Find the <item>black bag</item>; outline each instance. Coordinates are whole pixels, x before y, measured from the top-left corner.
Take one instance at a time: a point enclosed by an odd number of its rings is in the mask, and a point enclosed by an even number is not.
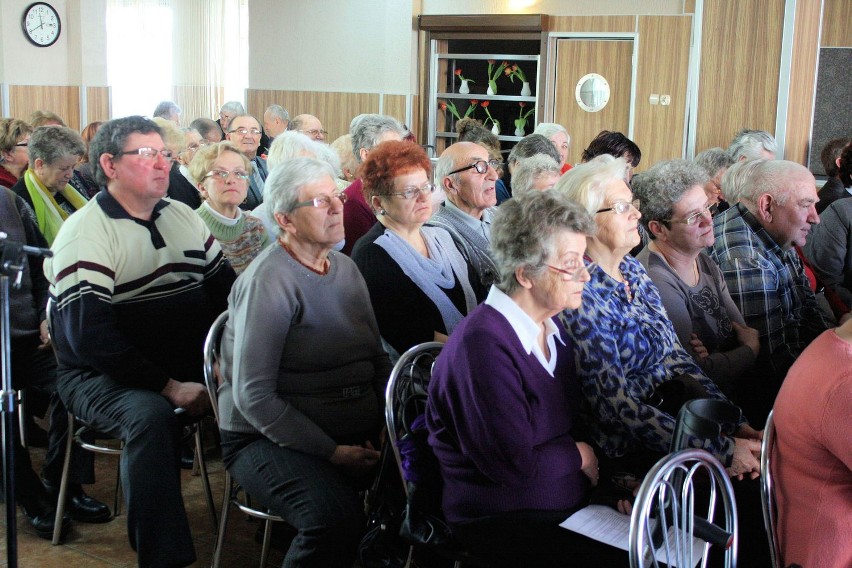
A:
[[[399,529],[405,508],[405,498],[399,473],[389,444],[385,443],[382,448],[379,470],[366,497],[367,521],[367,530],[358,546],[358,559],[362,568],[402,568],[407,562],[409,547],[399,535]]]

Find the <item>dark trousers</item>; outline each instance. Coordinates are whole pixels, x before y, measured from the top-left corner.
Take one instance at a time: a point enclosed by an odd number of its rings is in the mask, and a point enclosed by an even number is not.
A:
[[[298,531],[290,546],[282,565],[289,568],[315,567],[320,568],[351,567],[355,559],[357,547],[366,525],[357,481],[347,476],[327,460],[278,446],[264,436],[240,434],[222,430],[221,434],[223,459],[234,480],[244,488],[246,492],[275,514],[283,518]]]
[[[125,445],[121,458],[122,484],[127,504],[128,535],[131,547],[137,551],[139,566],[150,567],[185,566],[195,561],[195,553],[181,492],[179,458],[182,426],[170,402],[158,392],[125,387],[107,376],[69,371],[60,375],[58,386],[59,395],[71,411],[99,431],[123,440]]]

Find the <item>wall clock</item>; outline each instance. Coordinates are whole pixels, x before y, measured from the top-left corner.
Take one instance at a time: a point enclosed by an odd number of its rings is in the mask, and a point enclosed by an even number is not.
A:
[[[54,44],[58,39],[61,32],[61,21],[59,15],[54,7],[47,3],[43,2],[35,2],[27,7],[24,12],[22,19],[22,25],[23,31],[28,40],[36,46],[41,47],[47,47]]]

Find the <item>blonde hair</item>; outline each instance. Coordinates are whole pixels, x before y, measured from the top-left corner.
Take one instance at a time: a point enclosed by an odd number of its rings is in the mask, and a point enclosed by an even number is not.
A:
[[[163,140],[168,149],[172,151],[175,157],[186,148],[186,144],[185,135],[175,123],[169,120],[159,117],[155,117],[151,119],[160,129]]]
[[[226,152],[233,152],[241,157],[242,161],[247,173],[251,175],[253,171],[252,164],[240,150],[232,143],[228,141],[221,141],[221,142],[204,146],[199,148],[189,165],[189,171],[191,176],[200,184],[208,173],[219,156]]]

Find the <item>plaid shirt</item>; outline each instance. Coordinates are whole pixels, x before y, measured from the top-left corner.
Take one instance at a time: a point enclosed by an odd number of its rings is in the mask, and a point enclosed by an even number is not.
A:
[[[715,244],[708,249],[708,254],[718,263],[725,278],[731,296],[740,309],[747,325],[759,330],[761,343],[761,360],[765,354],[775,378],[782,381],[793,361],[816,336],[830,327],[823,314],[810,287],[801,262],[793,249],[784,251],[760,224],[753,214],[741,204],[737,204],[714,218]]]

